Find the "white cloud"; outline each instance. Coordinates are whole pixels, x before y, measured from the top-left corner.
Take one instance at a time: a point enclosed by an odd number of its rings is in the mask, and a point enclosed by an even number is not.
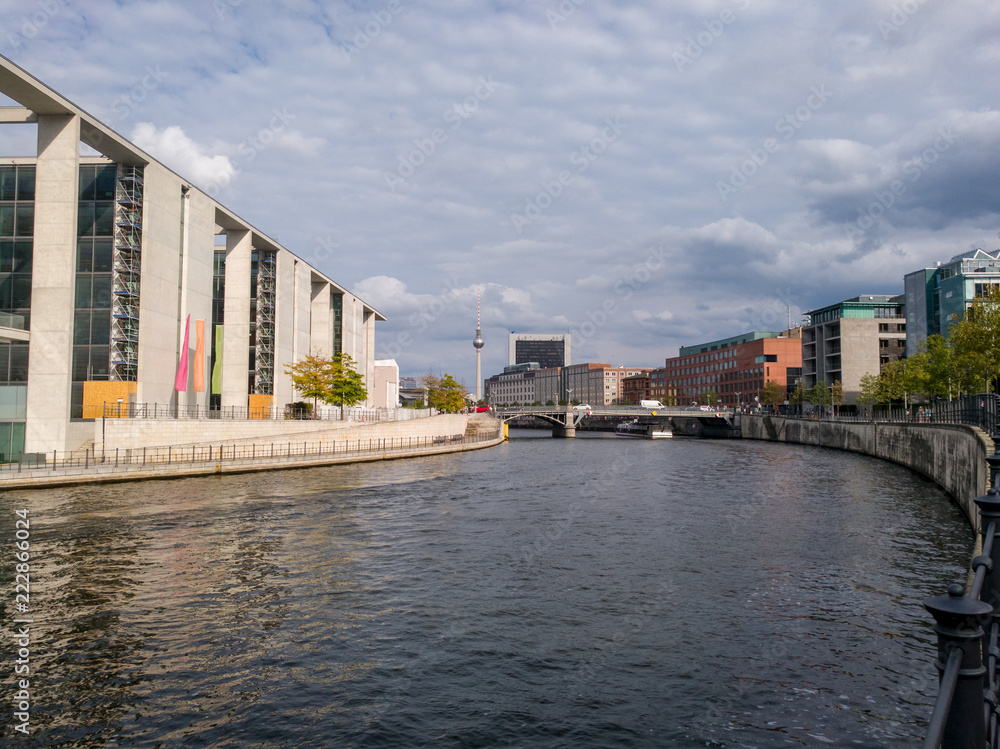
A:
[[[485,366],[492,374],[506,362],[506,331],[567,333],[604,314],[600,328],[574,344],[574,359],[657,364],[681,345],[722,338],[860,293],[900,292],[903,274],[976,244],[997,243],[1000,157],[1000,78],[984,75],[999,53],[989,30],[1000,22],[1000,6],[988,0],[921,4],[913,14],[896,15],[897,2],[781,4],[775,0],[683,0],[626,7],[614,0],[587,0],[554,26],[539,4],[405,3],[378,29],[368,3],[229,3],[221,16],[213,6],[88,0],[85,9],[67,5],[22,45],[0,50],[81,107],[110,119],[121,96],[135,92],[132,139],[203,189],[230,181],[220,199],[390,317],[377,326],[377,340],[413,339],[396,356],[405,374],[445,366],[470,379],[476,288],[482,288]],[[957,137],[860,242],[845,231],[903,169],[935,142],[941,127],[951,127]],[[0,154],[24,153],[24,126],[0,131]],[[718,188],[737,168],[751,173],[724,201]],[[531,221],[518,232],[510,218],[533,204]],[[817,85],[833,93],[817,108],[806,104]],[[673,54],[684,49],[698,54],[680,70]],[[715,25],[725,7],[736,11],[731,24]],[[5,0],[16,26],[26,11]],[[624,126],[612,141],[604,131],[616,119]],[[147,67],[158,72],[155,86],[142,86]],[[344,53],[367,28],[363,47]],[[251,144],[270,127],[266,148]],[[393,190],[385,179],[407,171]],[[498,84],[477,92],[481,76]],[[775,129],[792,115],[793,131]]]
[[[199,187],[214,195],[229,185],[237,175],[237,170],[227,155],[209,154],[208,149],[190,139],[179,126],[169,126],[160,130],[151,122],[140,122],[133,128],[130,138],[135,144]]]

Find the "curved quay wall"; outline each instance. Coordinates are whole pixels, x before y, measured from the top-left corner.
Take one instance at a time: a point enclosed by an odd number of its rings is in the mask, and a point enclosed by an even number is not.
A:
[[[813,445],[856,452],[898,463],[930,479],[948,492],[962,510],[973,529],[977,529],[977,509],[973,500],[989,489],[989,468],[985,458],[994,452],[994,443],[981,429],[962,425],[824,421],[803,420],[772,416],[741,415],[740,426],[743,438]]]

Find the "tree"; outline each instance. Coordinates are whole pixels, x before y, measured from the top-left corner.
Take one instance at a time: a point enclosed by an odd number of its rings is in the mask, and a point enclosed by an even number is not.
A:
[[[865,373],[860,379],[860,392],[856,399],[858,403],[869,407],[879,401],[879,377],[871,373]]]
[[[839,380],[835,380],[830,389],[831,402],[834,407],[834,414],[836,415],[838,409],[842,406],[844,394],[843,393],[843,383]]]
[[[760,395],[761,403],[771,405],[776,409],[784,403],[784,391],[780,383],[775,380],[768,380],[765,383]]]
[[[703,393],[702,398],[705,405],[713,405],[718,402],[718,397],[714,390],[709,389]]]
[[[428,405],[440,411],[447,412],[460,412],[465,405],[464,388],[450,375],[446,373],[441,378],[437,377],[431,374],[426,375],[422,380],[428,393]]]
[[[789,401],[791,405],[801,407],[806,398],[806,392],[801,378],[797,383],[795,388],[789,395]]]
[[[949,341],[939,334],[933,334],[920,343],[920,352],[913,358],[917,358],[926,375],[926,396],[931,397],[950,398],[953,389],[959,385],[959,379],[956,375],[956,368],[958,364],[954,347]]]
[[[890,403],[896,400],[904,400],[906,396],[905,360],[897,360],[888,362],[882,366],[879,376],[879,401]]]
[[[830,388],[824,380],[819,380],[815,385],[806,391],[805,397],[808,402],[826,407],[831,405],[832,401]]]
[[[968,389],[977,389],[981,383],[987,392],[1000,375],[1000,288],[993,286],[985,286],[982,294],[973,299],[963,318],[954,324],[949,331],[949,339],[963,361],[964,367],[975,382],[965,383]]]
[[[310,355],[295,363],[287,366],[285,372],[290,375],[295,388],[305,397],[341,407],[341,417],[345,406],[352,406],[364,401],[368,394],[363,382],[363,377],[354,369],[355,363],[350,355],[339,353],[328,359],[318,356]]]

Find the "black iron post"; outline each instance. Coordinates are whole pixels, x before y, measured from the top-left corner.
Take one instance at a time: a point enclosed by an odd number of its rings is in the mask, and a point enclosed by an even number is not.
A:
[[[986,669],[983,664],[981,640],[983,636],[982,622],[993,610],[987,603],[966,597],[963,585],[956,583],[949,586],[947,595],[927,599],[922,603],[935,619],[934,629],[938,636],[938,658],[935,664],[939,671],[939,679],[944,680],[946,667],[953,651],[960,650],[962,654],[953,696],[943,732],[942,749],[963,749],[986,746],[986,726],[984,718],[984,690]]]
[[[1000,616],[1000,539],[994,538],[1000,531],[1000,491],[992,487],[985,495],[978,497],[974,500],[980,511],[980,534],[983,539],[983,554],[989,557],[992,563],[979,598],[994,607],[994,617]],[[992,521],[995,530],[991,548],[986,548],[988,529]],[[997,574],[992,573],[997,570]]]
[[[994,443],[994,454],[986,457],[990,472],[990,486],[995,490],[1000,490],[1000,460],[1000,434],[994,434],[990,436]]]

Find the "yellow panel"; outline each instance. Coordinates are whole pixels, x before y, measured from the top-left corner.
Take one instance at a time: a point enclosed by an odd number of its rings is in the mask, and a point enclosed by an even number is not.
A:
[[[127,416],[128,412],[129,395],[137,393],[137,382],[109,381],[88,381],[84,383],[83,400],[83,417],[88,419],[105,417],[114,418],[121,416]]]
[[[273,402],[273,396],[261,394],[249,394],[249,419],[266,419],[270,418],[270,412]]]

